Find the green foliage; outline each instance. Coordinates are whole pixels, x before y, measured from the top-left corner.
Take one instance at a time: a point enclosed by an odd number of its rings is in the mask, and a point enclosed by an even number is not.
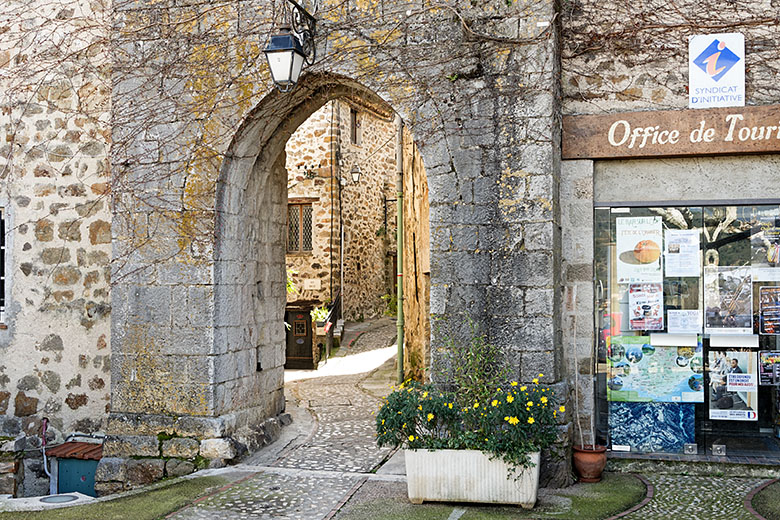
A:
[[[485,400],[471,402],[466,406],[459,406],[462,398],[458,391],[444,391],[431,384],[422,384],[412,381],[407,382],[389,395],[376,417],[377,442],[380,447],[385,445],[415,449],[473,449],[485,452],[502,459],[513,467],[527,467],[530,463],[528,454],[548,447],[556,441],[556,415],[564,409],[555,405],[551,390],[535,381],[532,385],[521,385],[513,381],[505,388],[495,387]]]
[[[449,388],[409,381],[390,394],[376,417],[377,444],[414,449],[473,449],[485,452],[502,459],[514,468],[525,467],[531,464],[527,454],[550,447],[557,439],[556,416],[565,409],[556,405],[552,391],[547,387],[539,384],[537,377],[527,386],[514,381],[508,382],[510,370],[500,349],[486,340],[479,332],[475,323],[469,318],[471,337],[467,342],[457,342],[449,338],[445,339],[450,365],[450,378],[453,383]]]
[[[387,316],[393,317],[397,316],[397,294],[384,294],[381,298],[385,303],[386,308],[383,313]]]
[[[327,317],[329,312],[326,306],[324,305],[314,308],[310,313],[313,321],[317,322],[321,322],[325,321]]]
[[[297,272],[291,269],[286,269],[286,290],[288,294],[298,294],[299,292],[298,288],[295,285],[293,280],[294,276]]]
[[[500,348],[488,342],[471,318],[466,318],[471,332],[471,339],[467,342],[458,342],[449,337],[444,339],[449,366],[449,377],[458,391],[457,396],[458,404],[462,407],[469,406],[474,402],[484,402],[500,386],[509,380],[511,371]]]

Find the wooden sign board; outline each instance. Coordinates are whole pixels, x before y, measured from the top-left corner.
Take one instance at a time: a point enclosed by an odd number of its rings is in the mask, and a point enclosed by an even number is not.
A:
[[[563,159],[589,159],[661,157],[758,153],[780,153],[780,105],[722,108],[715,109],[632,112],[600,115],[572,115],[563,117]]]

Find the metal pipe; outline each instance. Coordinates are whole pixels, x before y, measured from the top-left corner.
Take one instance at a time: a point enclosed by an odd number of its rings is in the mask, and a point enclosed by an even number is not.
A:
[[[57,494],[57,484],[56,480],[52,475],[48,467],[48,462],[46,453],[47,443],[47,438],[46,440],[48,425],[48,418],[43,416],[41,423],[41,437],[42,441],[41,446],[41,450],[43,458],[43,465],[45,473],[49,478],[49,494],[52,495]]]
[[[396,115],[396,125],[397,129],[396,146],[397,180],[396,178],[397,204],[397,346],[398,350],[397,375],[397,381],[399,384],[404,382],[404,320],[403,303],[404,299],[403,294],[403,235],[404,231],[403,226],[403,121],[399,115]]]

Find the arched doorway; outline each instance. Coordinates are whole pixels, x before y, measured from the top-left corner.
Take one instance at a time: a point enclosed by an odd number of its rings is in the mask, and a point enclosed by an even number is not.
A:
[[[331,100],[349,100],[382,114],[390,121],[394,111],[380,97],[356,82],[332,75],[312,75],[290,95],[271,94],[252,112],[234,138],[221,171],[217,194],[217,211],[215,257],[215,288],[214,323],[215,351],[229,359],[236,359],[244,371],[215,393],[214,414],[219,415],[240,411],[246,422],[252,423],[280,412],[284,409],[283,374],[285,341],[284,314],[286,295],[285,285],[286,277],[285,254],[289,248],[286,145],[294,131],[316,111]],[[414,306],[415,340],[420,343],[413,357],[418,366],[423,366],[428,338],[416,330],[427,325],[427,305]],[[359,260],[353,260],[340,279],[329,279],[328,287],[361,277]],[[427,233],[421,234],[415,227],[410,251],[428,251]],[[427,287],[427,274],[417,267],[414,282]],[[418,183],[416,197],[420,196],[420,171],[425,176],[417,153]],[[427,226],[427,215],[414,220],[416,227]],[[411,253],[409,262],[425,261],[421,254]],[[353,165],[332,164],[348,171]],[[347,312],[354,316],[360,309],[348,308]],[[420,297],[420,290],[414,291],[416,299]],[[423,298],[427,298],[427,289],[423,289]],[[249,403],[257,404],[247,409]]]

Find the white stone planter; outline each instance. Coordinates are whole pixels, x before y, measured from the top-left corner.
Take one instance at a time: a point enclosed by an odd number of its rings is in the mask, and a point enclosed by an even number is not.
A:
[[[488,455],[476,450],[405,450],[406,471],[409,500],[415,504],[431,501],[465,502],[517,504],[528,510],[534,506],[537,498],[540,454],[536,452],[529,455],[534,466],[509,475],[509,466],[500,459],[490,459]]]

